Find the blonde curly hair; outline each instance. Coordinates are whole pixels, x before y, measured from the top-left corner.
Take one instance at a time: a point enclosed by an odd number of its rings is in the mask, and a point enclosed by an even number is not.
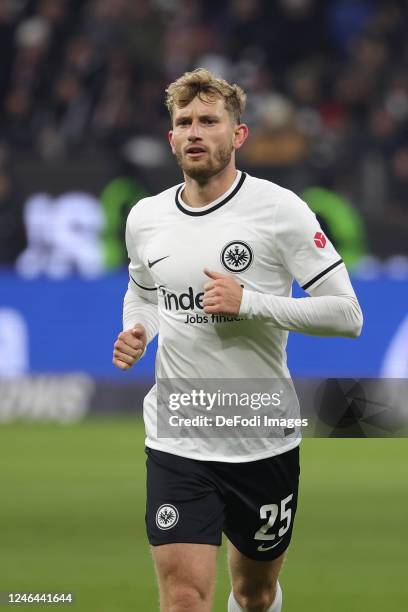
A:
[[[227,81],[212,74],[209,70],[203,68],[199,68],[193,71],[184,73],[181,77],[169,85],[166,91],[166,98],[165,103],[172,119],[174,114],[175,107],[182,108],[188,105],[196,96],[207,101],[214,101],[218,98],[223,98],[225,102],[225,107],[235,122],[239,124],[241,120],[241,116],[244,111],[246,102],[246,95],[242,88],[235,84],[231,85]]]

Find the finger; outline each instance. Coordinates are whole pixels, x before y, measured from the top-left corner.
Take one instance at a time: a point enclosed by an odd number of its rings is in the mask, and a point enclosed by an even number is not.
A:
[[[214,305],[220,302],[220,300],[219,296],[215,295],[205,295],[203,299],[203,305]]]
[[[120,351],[115,350],[114,353],[114,357],[119,360],[129,365],[133,365],[140,356],[141,355],[141,351],[139,351],[139,354],[134,357]]]
[[[122,332],[118,337],[118,341],[122,341],[123,342],[130,347],[137,350],[143,347],[144,346],[144,342],[140,339],[139,338],[135,338],[131,332],[132,331],[128,331],[126,332]]]
[[[213,286],[215,286],[213,282],[207,282],[209,283],[205,283],[203,287],[204,289],[204,291],[209,291],[215,287]]]
[[[205,298],[209,297],[220,296],[221,294],[220,290],[218,288],[214,287],[211,290],[205,291],[204,296]]]
[[[209,289],[205,290],[205,285],[204,288],[205,292],[212,291],[216,291],[220,294],[223,290],[228,288],[227,280],[225,278],[221,279],[218,279],[215,281],[211,283],[206,283],[207,288]]]
[[[134,364],[135,360],[133,357],[129,357],[129,356],[119,351],[114,351],[114,359],[115,359],[130,366]]]
[[[143,326],[139,324],[136,324],[132,329],[131,331],[132,335],[136,337],[140,337],[145,335],[145,330]]]
[[[223,309],[222,309],[221,305],[217,304],[213,305],[208,305],[204,307],[204,312],[207,314],[218,314],[223,313]]]
[[[127,370],[131,367],[129,365],[115,358],[113,358],[112,363],[117,367],[122,370]]]
[[[203,301],[203,308],[205,308],[209,306],[215,306],[219,303],[217,299],[215,298],[213,299],[211,299]]]
[[[206,275],[214,280],[225,278],[227,278],[227,275],[219,273],[219,272],[212,271],[207,268],[204,268],[204,272]]]
[[[139,355],[140,351],[142,348],[142,342],[140,347],[138,347],[134,348],[123,342],[118,340],[113,347],[117,350],[126,354],[130,356],[136,357]]]

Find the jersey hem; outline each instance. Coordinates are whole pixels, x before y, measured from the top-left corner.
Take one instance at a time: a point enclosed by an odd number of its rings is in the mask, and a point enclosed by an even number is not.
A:
[[[278,449],[270,450],[254,455],[255,454],[229,457],[214,455],[205,456],[191,452],[177,452],[171,447],[157,443],[156,441],[152,441],[147,438],[145,440],[145,446],[149,448],[177,456],[200,461],[213,461],[227,463],[245,463],[257,461],[282,454],[291,450],[300,444],[302,437],[299,436],[288,444]]]

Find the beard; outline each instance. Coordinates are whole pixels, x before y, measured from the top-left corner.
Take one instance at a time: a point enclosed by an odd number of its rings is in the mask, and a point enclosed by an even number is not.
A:
[[[220,145],[212,157],[208,152],[203,160],[190,160],[183,156],[181,149],[176,151],[176,157],[179,165],[182,169],[185,175],[195,180],[200,184],[204,184],[212,177],[220,173],[230,162],[233,150],[234,150],[232,145]]]

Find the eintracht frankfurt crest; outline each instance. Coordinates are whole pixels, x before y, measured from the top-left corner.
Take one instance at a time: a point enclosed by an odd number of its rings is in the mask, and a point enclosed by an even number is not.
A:
[[[253,261],[253,253],[251,247],[245,242],[237,240],[230,242],[222,249],[221,256],[221,264],[230,272],[236,273],[245,271],[249,268]]]
[[[179,513],[176,507],[170,504],[162,504],[158,509],[156,515],[156,523],[158,528],[162,530],[166,530],[171,528],[175,526],[179,519]]]

